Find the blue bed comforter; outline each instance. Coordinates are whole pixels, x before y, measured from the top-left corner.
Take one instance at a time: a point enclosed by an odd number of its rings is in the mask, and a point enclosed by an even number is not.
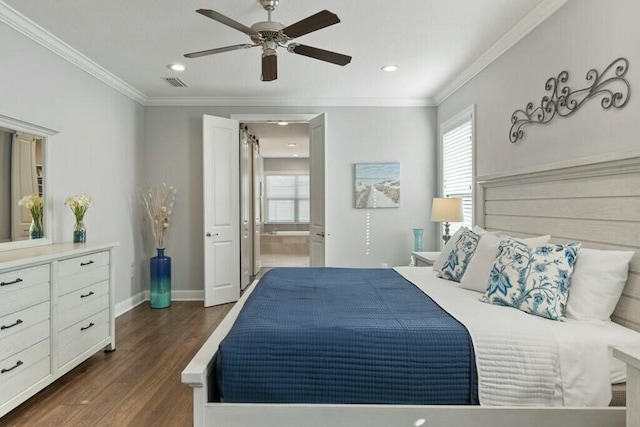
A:
[[[270,270],[261,280],[247,301],[228,336],[220,344],[212,384],[225,402],[314,403],[345,404],[360,403],[409,404],[478,404],[476,367],[471,339],[465,327],[443,310],[421,291],[392,269],[281,268]]]

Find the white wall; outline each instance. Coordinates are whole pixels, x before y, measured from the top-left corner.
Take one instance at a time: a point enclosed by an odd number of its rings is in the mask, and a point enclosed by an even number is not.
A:
[[[141,261],[139,229],[134,207],[133,191],[137,186],[144,129],[144,108],[138,104],[5,25],[0,23],[0,55],[4,65],[0,72],[0,114],[60,131],[51,141],[52,146],[49,167],[54,213],[54,242],[71,242],[74,217],[64,203],[66,197],[83,192],[93,197],[94,205],[88,209],[85,219],[88,241],[117,241],[121,244],[116,250],[116,303],[125,300],[141,291],[140,276]],[[130,265],[134,259],[138,260],[135,279],[130,279]]]
[[[632,149],[640,147],[640,128],[636,125],[640,114],[640,99],[637,95],[640,88],[640,27],[638,23],[640,4],[637,0],[571,0],[540,26],[438,107],[438,124],[442,123],[469,105],[476,103],[476,175],[480,176],[564,160]],[[618,57],[626,57],[630,64],[627,76],[632,88],[632,97],[624,109],[602,110],[599,99],[594,99],[568,118],[557,117],[548,125],[532,125],[524,128],[525,140],[516,144],[510,143],[508,136],[511,125],[510,118],[514,110],[524,108],[529,101],[539,106],[547,79],[566,69],[569,73],[569,85],[573,90],[587,86],[585,75],[590,68],[601,71]]]
[[[228,117],[232,114],[254,114],[327,113],[328,132],[326,152],[327,233],[328,266],[378,267],[385,262],[391,266],[407,264],[413,244],[411,229],[417,227],[425,228],[425,249],[434,248],[437,242],[436,229],[429,221],[430,202],[435,190],[436,171],[435,150],[436,121],[435,108],[348,108],[292,107],[271,108],[247,107],[147,107],[145,117],[145,147],[147,178],[150,184],[165,182],[178,188],[174,227],[166,252],[173,257],[173,288],[177,290],[202,290],[203,277],[202,158],[202,114]],[[397,161],[401,163],[402,194],[399,209],[357,210],[353,207],[353,163],[379,161]],[[366,214],[370,215],[371,239],[371,252],[366,256]]]

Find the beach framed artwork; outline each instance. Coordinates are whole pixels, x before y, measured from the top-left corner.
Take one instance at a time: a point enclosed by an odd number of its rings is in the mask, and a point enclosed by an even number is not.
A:
[[[387,163],[359,163],[354,165],[354,200],[356,209],[389,208],[398,208],[400,201],[400,162],[389,162]]]

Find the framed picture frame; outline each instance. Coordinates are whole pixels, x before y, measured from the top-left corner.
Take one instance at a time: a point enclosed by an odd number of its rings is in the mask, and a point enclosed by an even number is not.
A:
[[[400,162],[386,162],[384,163],[360,163],[354,164],[354,205],[356,209],[398,208],[400,205]]]

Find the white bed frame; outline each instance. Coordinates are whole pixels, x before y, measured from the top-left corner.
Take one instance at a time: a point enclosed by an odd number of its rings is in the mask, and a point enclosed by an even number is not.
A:
[[[569,161],[503,174],[477,178],[477,224],[487,229],[500,230],[515,236],[551,234],[557,242],[582,241],[584,247],[637,251],[631,262],[629,278],[622,297],[614,313],[613,321],[640,332],[640,150],[625,152]],[[625,408],[529,408],[460,406],[342,405],[276,404],[244,404],[208,402],[208,378],[219,344],[229,331],[245,301],[255,287],[255,282],[229,313],[181,374],[183,382],[194,388],[194,425],[211,427],[278,426],[386,427],[391,426],[467,426],[486,427],[537,426],[541,424],[568,427],[625,427]]]

